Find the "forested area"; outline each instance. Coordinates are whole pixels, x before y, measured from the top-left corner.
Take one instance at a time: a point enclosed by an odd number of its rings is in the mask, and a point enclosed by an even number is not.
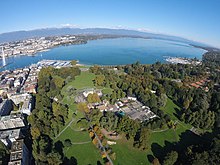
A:
[[[113,90],[112,94],[103,97],[114,103],[116,99],[126,96],[134,96],[145,105],[147,105],[161,118],[156,120],[135,125],[135,123],[129,123],[128,125],[134,124],[134,129],[129,133],[134,140],[134,146],[142,148],[148,147],[141,143],[143,138],[148,135],[146,129],[150,129],[163,128],[169,125],[171,120],[169,115],[160,109],[166,104],[167,98],[171,99],[181,108],[176,115],[180,120],[206,132],[206,130],[212,130],[213,133],[207,133],[209,136],[210,143],[206,144],[188,146],[184,151],[172,151],[159,160],[165,164],[175,164],[173,163],[182,164],[186,163],[193,164],[219,164],[219,136],[217,131],[220,125],[220,90],[219,85],[220,81],[219,66],[211,67],[206,63],[200,65],[162,64],[158,62],[152,65],[142,65],[137,62],[135,64],[123,66],[117,66],[117,70],[122,72],[120,74],[111,68],[102,68],[98,66],[91,67],[89,70],[97,75],[93,83],[106,87],[111,87]],[[120,121],[118,124],[117,122],[126,118],[119,119],[119,120],[111,115],[108,117],[102,116],[99,121],[101,127],[114,129],[114,130],[126,132],[130,128],[120,129]],[[188,83],[195,82],[202,79],[209,79],[205,84],[208,87],[209,91],[204,90],[204,88],[189,87]],[[178,144],[174,144],[174,146],[179,146]],[[125,127],[126,124],[122,122]],[[145,141],[147,144],[147,137]],[[132,133],[133,130],[136,133]]]
[[[91,68],[91,72],[98,74],[102,74],[104,75],[99,85],[110,86],[114,90],[112,94],[107,97],[113,102],[118,98],[120,98],[126,95],[129,96],[134,96],[138,98],[138,100],[153,109],[160,117],[164,118],[169,119],[169,117],[164,115],[159,109],[165,105],[168,97],[170,98],[183,108],[178,114],[180,119],[195,126],[195,127],[205,129],[210,129],[214,127],[214,124],[219,125],[219,91],[215,89],[214,85],[219,83],[219,76],[215,70],[211,71],[204,65],[199,66],[183,65],[177,64],[179,65],[164,64],[156,63],[152,65],[141,65],[138,63],[134,64],[125,66],[123,69],[126,74],[118,75],[114,71],[106,69],[102,69],[97,66]],[[202,77],[206,77],[209,76],[210,82],[206,85],[211,89],[207,92],[201,88],[190,88],[184,84],[188,81],[196,80]],[[97,82],[100,76],[97,76],[95,82]],[[175,82],[176,78],[182,81]],[[152,91],[156,91],[153,94]]]
[[[206,64],[214,66],[219,66],[220,64],[220,52],[218,51],[210,51],[206,52],[203,56],[203,60]]]
[[[62,145],[58,142],[55,143],[54,140],[55,136],[61,131],[62,127],[66,124],[68,116],[68,106],[63,104],[58,100],[61,100],[62,96],[60,92],[62,88],[68,81],[73,80],[75,76],[80,74],[79,68],[70,68],[56,69],[50,67],[46,68],[42,68],[40,72],[38,78],[38,92],[36,95],[36,106],[31,115],[28,119],[28,121],[31,125],[32,147],[32,153],[35,159],[35,164],[47,164],[56,165],[64,163],[67,164],[69,160],[63,156],[65,155],[62,152]]]

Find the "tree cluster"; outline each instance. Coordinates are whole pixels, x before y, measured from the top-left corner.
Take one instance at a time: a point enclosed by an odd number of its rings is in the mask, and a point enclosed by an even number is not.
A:
[[[31,125],[31,133],[33,142],[32,146],[33,150],[32,152],[35,159],[36,164],[46,164],[57,165],[62,164],[64,160],[63,153],[59,151],[56,147],[55,143],[53,139],[61,130],[65,124],[68,117],[68,107],[60,102],[62,97],[61,94],[61,90],[65,83],[69,78],[74,79],[75,76],[80,74],[79,69],[75,68],[70,68],[56,69],[49,67],[47,68],[43,68],[40,72],[38,78],[38,92],[36,95],[36,99],[35,108],[32,112],[28,119],[28,120]]]

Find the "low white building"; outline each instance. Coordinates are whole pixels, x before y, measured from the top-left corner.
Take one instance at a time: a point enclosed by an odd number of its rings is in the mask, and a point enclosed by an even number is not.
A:
[[[32,97],[31,96],[30,94],[26,93],[22,94],[16,94],[9,96],[9,100],[10,99],[17,105],[22,102],[28,98]]]
[[[14,82],[14,87],[16,87],[20,86],[20,80],[18,79],[17,78]]]
[[[100,98],[102,96],[102,94],[101,90],[96,89],[98,90],[91,89],[87,89],[89,90],[85,90],[83,93],[83,96],[87,98],[89,94],[92,94],[97,93]]]
[[[132,97],[128,96],[128,99],[134,101],[138,100],[137,99],[136,97]]]
[[[23,101],[23,104],[21,108],[21,112],[24,114],[30,115],[31,113],[32,106],[31,99],[30,97],[28,98],[27,99]]]

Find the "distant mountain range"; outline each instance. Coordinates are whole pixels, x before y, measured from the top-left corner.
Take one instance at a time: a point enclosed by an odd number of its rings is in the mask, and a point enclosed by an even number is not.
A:
[[[0,34],[0,43],[9,42],[27,39],[29,38],[40,37],[54,36],[71,34],[72,35],[121,35],[132,36],[149,38],[166,40],[175,41],[181,42],[193,45],[194,46],[204,47],[208,47],[210,48],[211,47],[207,45],[199,42],[197,42],[180,37],[168,35],[161,34],[157,34],[146,32],[138,31],[134,30],[120,29],[97,28],[87,28],[83,29],[79,28],[70,28],[64,27],[66,28],[51,28],[39,29],[27,31],[19,31],[4,33]]]

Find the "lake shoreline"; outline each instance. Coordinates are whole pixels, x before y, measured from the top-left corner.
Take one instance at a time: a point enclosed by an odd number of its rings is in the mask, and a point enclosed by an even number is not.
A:
[[[49,51],[55,48],[68,46],[81,45],[88,44],[89,41],[97,40],[110,39],[126,38],[131,38],[148,39],[154,39],[158,40],[167,41],[175,42],[184,44],[197,48],[202,49],[206,51],[209,51],[209,49],[205,47],[197,46],[192,44],[176,41],[165,39],[159,39],[146,37],[136,36],[112,36],[112,38],[110,36],[109,38],[107,37],[91,39],[86,40],[83,42],[79,43],[75,43],[63,45],[63,44],[44,49],[36,52],[37,53],[29,54],[18,54],[11,56],[5,56],[5,59],[10,58],[22,56],[36,56],[40,53]],[[0,57],[0,61],[2,58],[3,57]]]
[[[79,64],[86,65],[94,65],[113,66],[130,64],[134,63],[138,61],[142,64],[152,64],[158,61],[166,63],[164,56],[177,57],[195,58],[201,59],[203,54],[206,52],[205,50],[181,43],[172,41],[153,39],[149,39],[125,37],[118,38],[102,38],[90,40],[85,44],[78,44],[63,46],[54,47],[48,51],[40,52],[37,53],[33,56],[21,55],[23,56],[15,56],[6,58],[6,62],[11,64],[6,67],[6,69],[11,69],[22,68],[38,62],[44,59],[47,60],[78,60]]]

